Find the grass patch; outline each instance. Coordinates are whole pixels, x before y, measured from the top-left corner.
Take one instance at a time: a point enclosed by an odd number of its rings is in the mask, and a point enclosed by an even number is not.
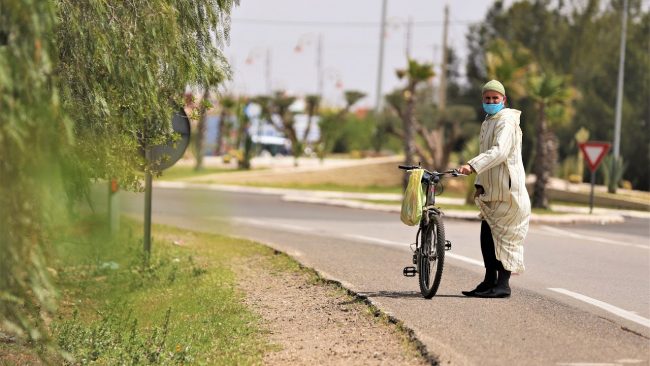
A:
[[[80,223],[75,231],[59,236],[56,257],[56,279],[62,294],[59,311],[51,326],[53,339],[64,352],[68,363],[108,365],[119,364],[182,364],[237,365],[260,364],[262,355],[269,345],[261,334],[258,317],[245,307],[242,294],[235,289],[235,277],[230,267],[234,258],[255,255],[270,255],[270,249],[252,242],[216,235],[199,233],[163,226],[154,226],[153,254],[146,266],[141,251],[141,225],[123,219],[123,229],[117,238],[109,239],[102,235],[104,228],[93,222]]]
[[[223,168],[205,167],[198,171],[194,169],[194,166],[182,165],[174,165],[168,169],[163,172],[161,176],[156,179],[163,180],[178,180],[202,176],[219,173],[226,173],[236,172],[241,171],[233,168]]]

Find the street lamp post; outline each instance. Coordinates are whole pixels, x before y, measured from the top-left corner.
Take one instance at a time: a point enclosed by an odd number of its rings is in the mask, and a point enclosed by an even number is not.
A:
[[[298,53],[302,52],[303,48],[311,43],[314,37],[316,37],[316,61],[317,83],[316,91],[317,95],[322,97],[323,93],[323,35],[319,33],[317,36],[312,33],[302,35],[294,49],[295,52]]]
[[[614,144],[614,157],[618,159],[620,152],[620,140],[621,126],[622,108],[623,86],[624,71],[626,42],[628,0],[624,0],[623,4],[622,25],[620,48],[619,68],[618,72],[617,95],[616,102],[615,121]]]
[[[382,0],[381,20],[380,33],[379,37],[380,45],[379,51],[378,70],[377,80],[376,97],[376,105],[375,107],[376,113],[380,113],[382,98],[382,87],[383,67],[385,36],[386,18],[387,0]]]
[[[272,91],[271,70],[271,49],[269,48],[264,49],[261,47],[256,47],[250,51],[245,61],[245,65],[253,65],[257,59],[265,58],[264,72],[266,91],[267,94],[270,95]]]

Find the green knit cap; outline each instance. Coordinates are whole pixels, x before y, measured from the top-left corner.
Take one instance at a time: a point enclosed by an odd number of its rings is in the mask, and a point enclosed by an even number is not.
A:
[[[505,89],[502,83],[496,80],[491,80],[484,85],[482,89],[482,93],[489,90],[495,91],[500,93],[504,96],[506,96]]]

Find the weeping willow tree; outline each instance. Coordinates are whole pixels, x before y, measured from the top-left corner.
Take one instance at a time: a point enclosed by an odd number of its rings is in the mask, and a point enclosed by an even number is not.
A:
[[[0,112],[0,220],[0,311],[0,327],[9,332],[37,341],[43,339],[45,334],[42,315],[53,308],[53,288],[48,280],[42,254],[46,239],[43,227],[52,212],[57,183],[50,178],[56,177],[56,165],[63,153],[62,149],[70,140],[71,124],[63,117],[59,93],[53,85],[57,82],[54,74],[56,44],[52,42],[51,33],[56,24],[56,8],[52,2],[10,0],[0,3]]]
[[[149,146],[174,139],[170,125],[172,113],[183,106],[182,95],[187,85],[214,87],[227,77],[226,62],[218,46],[228,37],[230,11],[233,5],[233,0],[162,0],[139,2],[109,2],[57,0],[57,8],[61,21],[55,31],[60,61],[56,72],[60,76],[66,110],[74,115],[76,140],[74,156],[98,164],[80,164],[71,158],[70,174],[83,177],[117,178],[123,186],[137,187],[137,178],[132,167],[143,163],[139,146]]]
[[[144,166],[141,147],[175,139],[171,129],[171,114],[182,106],[182,96],[186,86],[209,85],[228,76],[227,65],[220,50],[229,33],[229,14],[237,0],[157,0],[142,2],[116,2],[61,0],[3,0],[0,4],[0,141],[0,285],[0,329],[36,342],[47,339],[47,330],[43,320],[54,306],[54,289],[48,280],[45,257],[41,254],[49,245],[48,234],[62,215],[59,208],[64,187],[69,200],[83,196],[93,179],[117,178],[123,187],[139,188],[136,168]]]

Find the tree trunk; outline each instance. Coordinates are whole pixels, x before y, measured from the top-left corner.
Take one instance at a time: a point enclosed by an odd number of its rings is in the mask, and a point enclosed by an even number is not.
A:
[[[226,130],[226,124],[227,112],[223,108],[219,118],[219,124],[215,152],[216,155],[221,156],[224,154],[224,141]]]
[[[299,158],[301,154],[302,150],[302,144],[294,128],[292,123],[283,122],[285,127],[285,133],[291,142],[292,146],[291,148],[292,152],[292,155],[294,159],[294,167],[299,167]]]
[[[415,141],[415,134],[413,117],[415,105],[415,82],[410,82],[406,90],[409,93],[406,99],[406,104],[403,119],[404,139],[405,165],[414,165],[413,156],[414,158],[416,152]],[[408,182],[408,177],[405,173],[403,180],[403,188],[406,189]]]
[[[547,133],[547,125],[545,113],[545,104],[541,101],[538,105],[538,121],[536,125],[536,137],[537,141],[536,146],[536,152],[533,171],[536,177],[534,187],[532,207],[536,208],[548,208],[548,201],[546,191],[546,184],[547,184],[550,172],[549,161],[549,143]]]
[[[207,118],[207,104],[203,102],[206,101],[209,96],[209,90],[207,87],[204,91],[201,103],[199,110],[199,120],[197,126],[197,131],[195,143],[195,153],[196,163],[194,168],[195,172],[203,169],[203,142],[205,135],[206,124]]]
[[[250,169],[250,162],[252,150],[252,140],[248,132],[250,126],[250,122],[248,118],[245,113],[242,113],[240,120],[240,124],[238,129],[237,144],[237,149],[242,148],[242,158],[238,162],[238,168],[247,170]]]

